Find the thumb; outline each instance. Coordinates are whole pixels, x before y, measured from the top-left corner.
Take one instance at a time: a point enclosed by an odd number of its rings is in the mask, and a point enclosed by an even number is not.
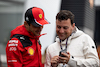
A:
[[[68,51],[67,54],[70,54]]]

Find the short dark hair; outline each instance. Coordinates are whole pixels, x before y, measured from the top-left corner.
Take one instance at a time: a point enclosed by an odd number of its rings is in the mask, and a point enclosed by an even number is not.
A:
[[[56,21],[58,18],[59,21],[66,20],[69,18],[71,20],[71,24],[75,23],[74,22],[74,15],[71,11],[67,10],[61,10],[56,16]]]

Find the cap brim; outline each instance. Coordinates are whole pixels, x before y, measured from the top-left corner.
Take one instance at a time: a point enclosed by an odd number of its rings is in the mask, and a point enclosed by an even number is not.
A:
[[[37,22],[32,22],[31,24],[36,27],[38,27],[43,26],[36,23]]]
[[[31,23],[33,26],[38,27],[42,26],[46,24],[50,24],[48,21],[44,20],[39,20],[41,21],[36,21]]]

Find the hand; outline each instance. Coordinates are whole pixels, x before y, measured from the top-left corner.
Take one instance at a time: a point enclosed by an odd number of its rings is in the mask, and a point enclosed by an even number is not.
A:
[[[67,54],[62,52],[61,54],[65,56],[66,57],[63,57],[59,56],[59,63],[67,64],[70,58],[70,53],[68,51]]]
[[[51,60],[51,66],[53,67],[57,67],[58,66],[59,56],[54,56]]]

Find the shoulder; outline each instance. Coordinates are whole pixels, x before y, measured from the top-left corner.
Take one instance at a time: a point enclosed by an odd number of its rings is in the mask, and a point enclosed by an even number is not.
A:
[[[7,44],[8,47],[14,46],[18,46],[18,42],[19,44],[20,42],[17,38],[13,38],[9,40]]]
[[[61,48],[60,47],[60,46],[58,42],[56,42],[52,44],[47,47],[47,51],[54,52],[52,51],[56,51]]]
[[[59,45],[57,44],[59,43],[55,42],[51,44],[47,47],[49,48],[53,48],[54,46],[54,48]]]
[[[17,34],[15,35],[10,39],[13,40],[11,39],[16,40],[17,40],[21,43],[23,47],[31,46],[32,44],[32,43],[29,38],[28,36],[20,35],[21,34]]]
[[[88,34],[84,33],[81,35],[85,40],[93,40],[92,37],[91,38]]]
[[[74,36],[75,38],[77,36],[83,38],[87,40],[88,39],[93,39],[89,36],[91,35],[86,34],[84,31],[80,30],[77,28],[75,29],[77,30]]]

